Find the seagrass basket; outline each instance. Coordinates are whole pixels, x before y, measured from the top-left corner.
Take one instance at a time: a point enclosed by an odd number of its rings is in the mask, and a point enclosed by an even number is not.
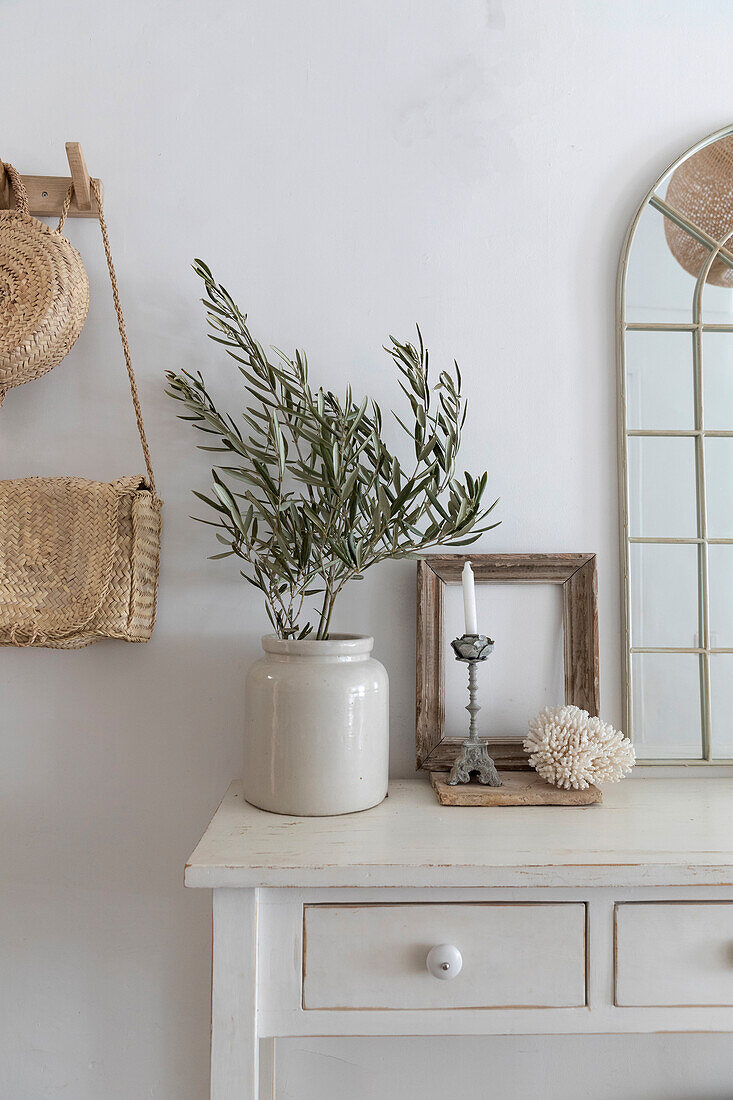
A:
[[[121,477],[112,482],[100,482],[77,477],[31,477],[0,481],[0,646],[77,649],[103,638],[145,643],[152,634],[155,620],[160,548],[161,502],[157,495],[136,380],[120,300],[98,182],[89,181],[95,198],[131,396],[147,474]],[[68,193],[61,222],[68,211]]]
[[[39,646],[75,650],[103,638],[145,643],[152,634],[155,619],[160,545],[160,504],[143,477],[136,474],[105,483],[75,477],[31,478],[0,482],[0,646]]]
[[[85,322],[89,303],[89,285],[87,275],[79,253],[62,234],[30,215],[27,196],[20,176],[10,164],[4,164],[11,181],[15,204],[15,209],[0,210],[0,405],[9,388],[40,377],[57,365],[72,348]]]
[[[667,203],[688,218],[717,242],[725,241],[733,231],[733,135],[729,135],[705,147],[682,163],[671,176],[666,197]],[[664,218],[667,243],[674,257],[689,274],[697,277],[709,255],[709,250],[669,219]],[[716,286],[733,287],[733,269],[719,259],[715,259],[705,281]]]

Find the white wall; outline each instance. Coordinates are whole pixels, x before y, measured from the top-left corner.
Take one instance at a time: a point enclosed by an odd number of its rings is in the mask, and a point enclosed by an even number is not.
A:
[[[204,368],[226,394],[228,365],[206,341],[191,258],[202,255],[241,302],[263,341],[308,349],[315,376],[341,388],[348,377],[388,405],[397,389],[381,344],[389,331],[406,337],[418,320],[436,357],[458,357],[473,405],[465,437],[465,463],[472,469],[488,467],[503,524],[479,546],[482,550],[599,552],[603,713],[620,719],[612,286],[621,237],[635,204],[664,165],[693,140],[729,121],[733,76],[724,59],[733,13],[727,1],[477,0],[212,0],[2,1],[0,45],[4,94],[0,154],[28,173],[64,171],[63,141],[82,139],[90,168],[105,180],[110,228],[165,511],[165,538],[158,628],[148,648],[105,643],[77,653],[5,650],[0,663],[2,845],[0,1095],[17,1100],[64,1097],[80,1100],[198,1100],[205,1095],[208,1058],[209,898],[181,888],[182,866],[240,761],[244,670],[256,654],[265,620],[257,599],[227,563],[206,562],[210,536],[188,520],[191,486],[205,486],[207,463],[161,390],[165,368]],[[89,322],[72,356],[46,379],[10,393],[0,416],[0,476],[71,472],[105,479],[141,468],[96,226],[76,221],[68,231],[86,259],[94,293]],[[414,566],[383,566],[343,600],[336,624],[374,633],[392,682],[393,771],[408,776],[413,764]],[[657,1062],[649,1039],[649,1057],[634,1062],[634,1087],[614,1068],[617,1097],[669,1097],[676,1069]],[[343,1091],[313,1053],[281,1096],[335,1100]],[[518,1071],[510,1046],[493,1041],[492,1071],[508,1082]],[[478,1058],[466,1093],[486,1096]],[[598,1072],[609,1074],[612,1056],[602,1047]],[[709,1076],[694,1095],[719,1096]],[[400,1043],[400,1060],[427,1054]],[[702,1038],[675,1041],[699,1052]]]

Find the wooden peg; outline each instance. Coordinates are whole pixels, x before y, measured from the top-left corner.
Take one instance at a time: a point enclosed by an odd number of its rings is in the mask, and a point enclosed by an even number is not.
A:
[[[80,142],[66,142],[65,147],[74,187],[74,195],[78,209],[82,211],[90,211],[92,206],[92,198],[90,186],[90,178],[81,147]]]
[[[58,217],[61,213],[70,184],[74,183],[74,193],[68,214],[68,218],[95,218],[99,216],[97,200],[91,191],[90,179],[80,144],[75,142],[65,144],[72,176],[66,177],[21,175],[28,197],[30,213],[36,217]],[[14,202],[9,177],[0,160],[0,209],[13,208]],[[102,192],[102,180],[94,179],[100,196]]]

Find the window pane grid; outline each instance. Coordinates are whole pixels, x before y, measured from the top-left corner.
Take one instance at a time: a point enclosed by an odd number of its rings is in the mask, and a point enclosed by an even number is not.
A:
[[[626,434],[631,437],[661,437],[665,438],[684,437],[719,437],[726,438],[733,437],[733,430],[715,429],[671,429],[667,430],[659,429],[627,429]]]
[[[698,557],[701,647],[647,646],[628,645],[629,656],[636,654],[686,654],[699,657],[700,693],[700,715],[701,755],[698,762],[713,763],[710,712],[710,654],[732,654],[733,648],[710,646],[708,572],[707,544],[733,544],[733,538],[712,538],[708,537],[705,472],[705,438],[710,437],[733,438],[733,430],[707,430],[703,426],[702,334],[703,328],[714,327],[715,331],[733,331],[733,326],[674,325],[665,323],[658,325],[629,324],[624,326],[625,330],[690,331],[693,336],[694,429],[629,429],[626,425],[626,414],[624,409],[624,437],[690,438],[695,441],[695,478],[698,537],[627,536],[626,542],[629,549],[633,544],[668,545],[691,545],[700,547],[701,552]],[[630,694],[634,690],[630,676],[628,688]],[[632,600],[630,590],[626,600]],[[629,714],[633,714],[633,704],[629,709]]]
[[[626,542],[630,550],[632,544],[685,545],[696,545],[702,549],[698,559],[701,645],[696,647],[672,646],[644,646],[628,645],[629,656],[636,654],[686,654],[699,657],[700,691],[700,704],[701,762],[713,762],[710,711],[710,655],[733,653],[733,647],[711,646],[707,548],[709,544],[728,545],[733,544],[733,538],[711,538],[708,534],[708,526],[705,471],[705,438],[733,438],[733,429],[704,429],[703,422],[702,331],[733,332],[733,325],[709,325],[699,322],[690,324],[677,324],[671,323],[649,324],[638,323],[624,325],[624,331],[676,331],[693,333],[694,428],[686,429],[631,429],[626,426],[626,413],[624,409],[624,435],[627,440],[632,437],[689,438],[695,441],[695,480],[698,533],[696,537],[627,536]],[[633,691],[633,684],[629,682],[629,691]],[[629,709],[630,716],[633,711],[633,704]],[[627,600],[632,598],[629,590]]]
[[[625,322],[625,330],[630,331],[649,331],[694,332],[698,330],[705,332],[733,332],[733,324],[729,324],[714,322],[685,322],[681,323],[667,322]]]
[[[707,649],[700,647],[657,647],[629,646],[629,653],[685,653],[703,655],[707,653],[712,654],[718,654],[733,653],[733,647],[711,647]]]
[[[717,288],[725,286],[710,275],[717,264],[733,268],[733,231],[719,239],[654,190],[635,216],[622,257],[618,282],[619,358],[621,397],[619,436],[622,446],[623,559],[626,623],[627,728],[633,737],[635,717],[653,762],[721,763],[733,761],[733,733],[729,720],[733,698],[733,555],[725,548],[733,544],[733,443],[733,427],[733,353],[713,336],[704,341],[704,333],[733,334],[732,305]],[[650,254],[658,248],[657,224],[644,222],[644,213],[651,208],[661,214],[669,250],[694,280],[690,315],[680,292],[679,272],[662,264],[660,281],[669,297],[662,300],[639,275],[647,273]],[[674,252],[666,229],[670,223],[680,227],[706,250],[697,276]],[[687,405],[685,373],[677,351],[683,347],[674,334],[691,334],[693,406]],[[646,346],[627,333],[660,334],[640,357]],[[703,342],[710,354],[703,380]],[[656,312],[679,320],[646,320]],[[641,243],[637,260],[632,248],[637,237]],[[713,137],[731,136],[733,126]],[[663,642],[656,645],[635,645],[635,641]],[[696,547],[696,567],[688,554]],[[717,752],[713,755],[712,724]],[[693,634],[694,608],[698,626]],[[690,640],[693,645],[669,645]],[[688,157],[706,146],[702,142]]]
[[[704,541],[699,557],[699,585],[703,652],[700,659],[700,689],[702,752],[703,759],[710,760],[712,753],[710,711],[709,701],[710,693],[710,653],[708,557],[706,541],[708,537],[707,492],[705,473],[705,442],[703,430],[703,379],[702,375],[703,353],[703,334],[701,324],[701,286],[699,278],[696,285],[693,309],[698,325],[693,335],[693,370],[695,401],[695,426],[699,433],[696,439],[696,467],[699,534]]]
[[[729,545],[733,544],[733,537],[709,537],[705,539],[698,537],[673,537],[667,538],[656,536],[629,536],[627,541],[631,544],[638,543],[665,544],[677,544],[690,545],[706,543],[708,545]]]

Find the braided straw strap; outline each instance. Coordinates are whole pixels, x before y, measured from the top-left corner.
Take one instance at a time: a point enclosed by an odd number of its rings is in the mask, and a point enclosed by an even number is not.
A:
[[[105,253],[111,284],[119,331],[129,380],[131,396],[135,413],[137,426],[147,471],[149,486],[156,501],[157,496],[151,458],[147,441],[137,385],[120,301],[118,283],[113,262],[100,189],[96,180],[90,179],[90,185],[98,205],[100,225]],[[68,210],[67,204],[59,223],[59,231],[62,227]]]
[[[11,182],[15,203],[15,209],[25,214],[29,214],[29,202],[26,190],[20,175],[12,164],[4,163],[3,166]]]
[[[99,189],[91,180],[98,203],[101,229],[133,404],[147,471],[147,480],[139,475],[102,483],[74,477],[40,478],[0,481],[0,646],[40,646],[65,649],[81,648],[103,637],[143,643],[152,635],[156,614],[160,548],[161,502],[156,493],[151,462]],[[59,236],[72,199],[69,189],[59,224]]]
[[[89,283],[80,255],[65,237],[29,214],[28,199],[20,176],[11,164],[4,167],[10,179],[16,204],[13,210],[0,210],[0,405],[8,388],[42,376],[60,362],[72,348],[85,322],[89,303]]]

